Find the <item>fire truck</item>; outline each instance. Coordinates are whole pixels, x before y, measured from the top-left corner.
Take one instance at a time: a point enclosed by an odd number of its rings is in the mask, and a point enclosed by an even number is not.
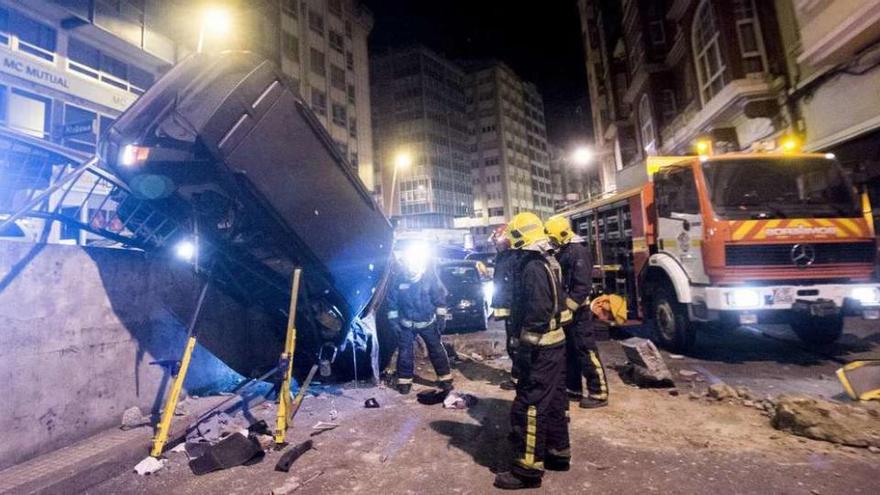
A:
[[[842,335],[845,313],[859,312],[866,319],[880,319],[880,284],[876,283],[877,242],[867,195],[857,192],[832,154],[737,153],[713,156],[653,157],[647,161],[648,181],[641,186],[603,199],[573,206],[563,211],[579,235],[587,239],[597,263],[593,272],[596,291],[621,295],[628,301],[628,319],[653,321],[653,338],[669,350],[684,352],[693,346],[700,329],[710,325],[727,329],[771,321],[789,323],[802,341],[814,346],[830,345]]]

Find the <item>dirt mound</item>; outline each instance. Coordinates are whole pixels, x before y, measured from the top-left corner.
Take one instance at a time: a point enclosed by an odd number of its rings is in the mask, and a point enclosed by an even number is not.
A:
[[[783,395],[778,399],[772,419],[772,423],[775,428],[808,438],[857,447],[880,447],[880,412],[876,409],[868,409],[830,402],[820,399],[799,395]]]

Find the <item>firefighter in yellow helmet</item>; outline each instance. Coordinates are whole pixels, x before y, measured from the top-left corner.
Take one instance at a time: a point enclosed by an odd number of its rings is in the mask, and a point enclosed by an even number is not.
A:
[[[585,244],[584,240],[574,233],[568,218],[557,214],[546,221],[545,228],[551,242],[556,249],[555,253],[562,270],[563,286],[567,295],[566,304],[568,309],[574,313],[572,322],[565,326],[567,351],[566,387],[569,398],[580,402],[580,408],[595,408],[607,405],[608,397],[608,387],[605,372],[599,355],[592,324],[592,312],[589,306],[592,287],[592,270],[593,264],[590,249]],[[587,394],[583,393],[583,383],[585,379]]]
[[[549,242],[540,219],[532,213],[519,213],[507,224],[511,247],[520,252],[513,270],[509,324],[519,337],[515,358],[519,375],[516,385],[516,394],[511,409],[511,438],[513,442],[515,458],[510,470],[497,475],[494,483],[496,487],[507,489],[531,488],[540,486],[545,469],[565,471],[570,468],[570,451],[567,412],[568,404],[565,394],[565,335],[561,327],[560,318],[564,309],[564,296]]]

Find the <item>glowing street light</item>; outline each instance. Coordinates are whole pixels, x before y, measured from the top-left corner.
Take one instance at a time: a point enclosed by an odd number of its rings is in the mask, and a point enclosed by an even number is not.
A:
[[[585,146],[583,146],[576,149],[572,154],[571,158],[573,163],[578,166],[586,166],[592,163],[595,158],[593,150]]]
[[[220,37],[229,34],[232,29],[232,18],[230,12],[225,9],[217,7],[212,7],[205,10],[202,14],[197,46],[197,52],[202,52],[205,36],[210,35],[214,37]]]
[[[191,261],[194,257],[196,253],[196,248],[195,243],[189,240],[181,240],[175,247],[175,253],[178,258],[185,261]]]

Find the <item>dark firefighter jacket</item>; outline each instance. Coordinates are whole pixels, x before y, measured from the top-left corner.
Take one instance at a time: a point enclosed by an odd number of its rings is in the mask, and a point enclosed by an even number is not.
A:
[[[495,265],[493,277],[493,282],[494,292],[492,298],[492,308],[495,308],[495,315],[501,317],[508,316],[511,304],[512,284],[512,278],[516,263],[517,251],[508,249],[497,253],[495,260]]]
[[[403,274],[396,276],[388,292],[387,299],[388,316],[391,321],[399,317],[398,322],[405,320],[418,323],[432,321],[436,314],[445,314],[447,291],[433,269],[428,269],[417,282],[410,282]]]
[[[570,242],[560,248],[556,256],[562,271],[563,281],[563,286],[567,294],[565,302],[567,308],[573,312],[588,303],[592,288],[592,260],[589,248],[583,244]]]
[[[523,332],[546,333],[559,327],[559,314],[564,308],[564,294],[561,284],[548,262],[541,253],[529,251],[522,251],[518,259],[517,267],[513,277],[511,309],[511,324],[517,333]]]

